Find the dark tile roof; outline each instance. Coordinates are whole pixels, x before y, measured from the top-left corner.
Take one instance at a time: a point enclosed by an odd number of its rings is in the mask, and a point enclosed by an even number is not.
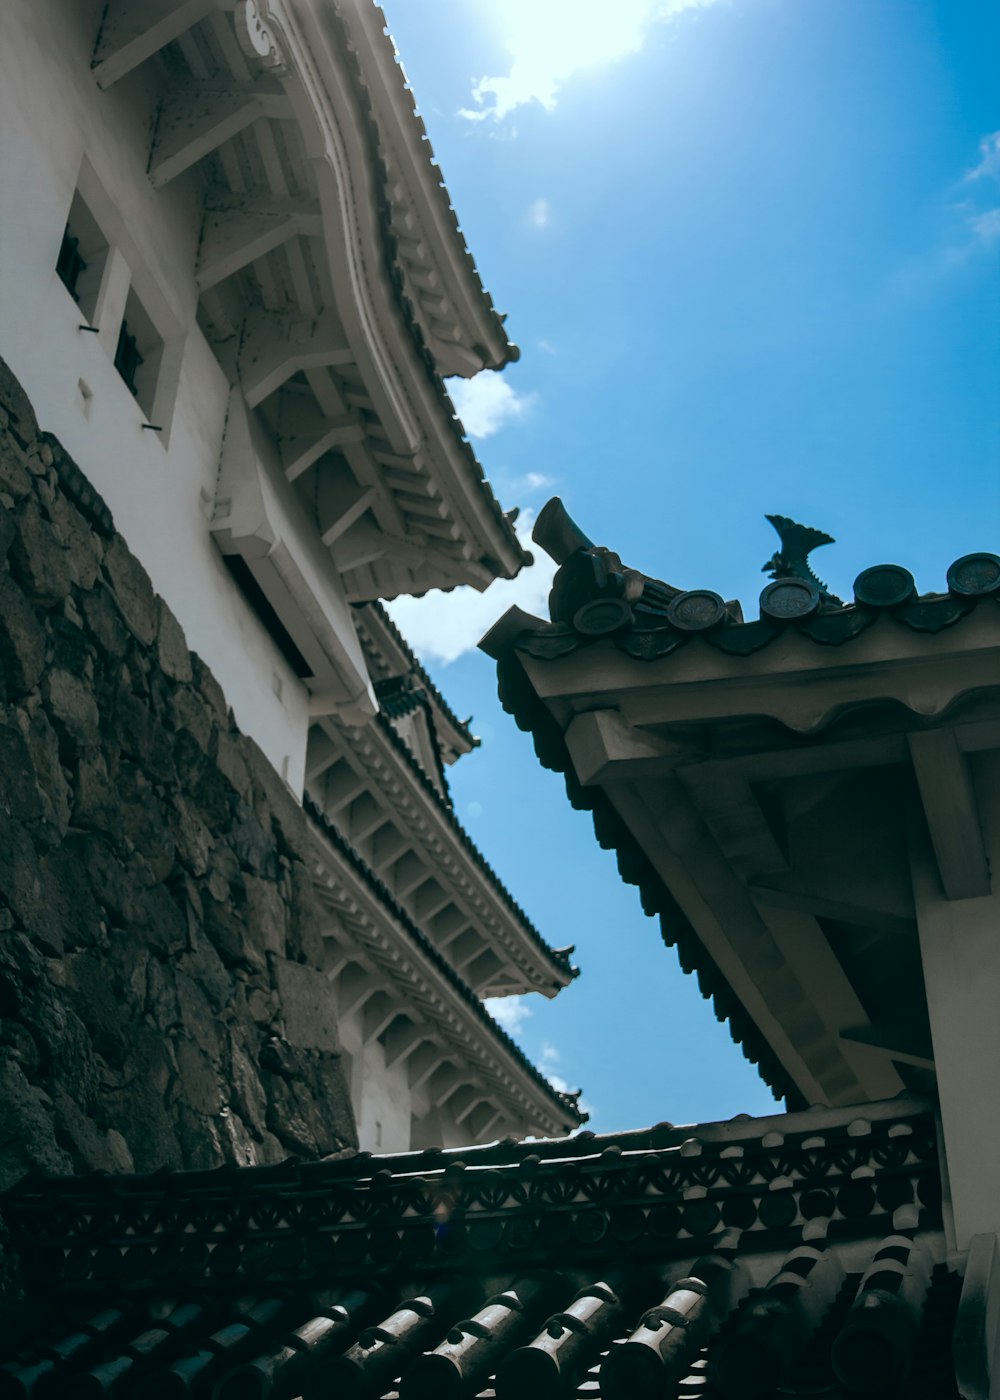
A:
[[[591,813],[599,845],[615,851],[622,880],[638,886],[645,914],[658,917],[664,943],[676,948],[683,971],[695,973],[701,991],[776,1096],[799,1108],[803,1102],[788,1072],[737,997],[636,839],[599,786],[585,787],[577,781],[560,725],[537,695],[520,661],[520,654],[551,661],[605,640],[638,659],[652,660],[682,649],[698,638],[715,649],[737,656],[748,655],[791,631],[827,647],[845,644],[885,615],[899,626],[931,634],[953,625],[978,608],[993,608],[1000,599],[1000,556],[981,552],[958,559],[947,571],[948,593],[917,596],[912,576],[897,564],[866,569],[855,582],[855,602],[850,606],[824,601],[819,587],[808,578],[791,577],[770,582],[761,593],[761,619],[744,623],[740,606],[708,590],[683,591],[624,566],[618,555],[591,544],[554,498],[539,517],[534,536],[559,562],[549,603],[554,622],[547,624],[512,609],[480,643],[497,662],[499,699],[521,729],[531,734],[540,764],[563,775],[571,805]]]
[[[536,1084],[571,1123],[581,1124],[587,1121],[587,1114],[579,1109],[579,1092],[565,1092],[555,1089],[486,1009],[482,1001],[462,978],[449,961],[417,925],[381,879],[316,803],[307,794],[303,800],[304,809],[330,843],[362,877],[384,906],[404,929],[426,959],[438,969],[471,1007],[490,1032],[518,1062]]]
[[[951,1356],[960,1282],[944,1265],[936,1143],[931,1109],[912,1102],[868,1107],[865,1119],[829,1112],[633,1134],[375,1157],[360,1153],[307,1163],[132,1177],[31,1178],[0,1200],[25,1280],[26,1301],[8,1317],[8,1340],[0,1350],[0,1400],[207,1397],[224,1400],[399,1396],[403,1400],[574,1396],[594,1400],[761,1400],[778,1380],[784,1393],[882,1394],[915,1400],[955,1400]]]
[[[574,556],[559,571],[553,593],[557,620],[522,633],[516,645],[538,659],[556,659],[609,636],[624,653],[649,661],[679,651],[697,638],[716,650],[739,657],[752,654],[791,631],[824,646],[840,646],[859,636],[883,616],[915,632],[936,633],[956,624],[980,606],[1000,601],[1000,556],[980,552],[955,561],[947,571],[948,593],[917,595],[913,577],[903,566],[888,564],[866,569],[854,583],[855,601],[847,606],[828,600],[811,580],[795,577],[773,580],[761,593],[759,619],[744,621],[740,607],[708,589],[681,591],[648,576],[629,571],[642,586],[638,598],[626,598],[616,584],[614,566],[596,588],[586,574],[591,572],[585,562],[593,555]]]

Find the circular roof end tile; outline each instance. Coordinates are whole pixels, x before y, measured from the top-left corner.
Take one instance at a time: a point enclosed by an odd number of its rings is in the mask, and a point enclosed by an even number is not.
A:
[[[760,595],[760,606],[761,614],[779,622],[802,620],[817,612],[821,599],[820,592],[816,585],[806,579],[792,578],[781,578],[767,585]]]
[[[911,573],[900,565],[884,564],[866,569],[855,579],[854,592],[856,601],[865,605],[878,608],[892,608],[910,601],[916,594],[915,582]]]
[[[624,599],[607,598],[590,601],[577,610],[573,618],[573,627],[584,636],[598,637],[613,634],[628,626],[632,620],[632,609]]]
[[[948,589],[954,594],[964,597],[973,597],[1000,593],[1000,556],[985,551],[966,555],[955,561],[947,571]]]
[[[726,617],[726,607],[724,599],[716,592],[709,590],[689,590],[681,593],[672,599],[667,609],[667,619],[678,630],[694,632],[707,630],[720,624]]]

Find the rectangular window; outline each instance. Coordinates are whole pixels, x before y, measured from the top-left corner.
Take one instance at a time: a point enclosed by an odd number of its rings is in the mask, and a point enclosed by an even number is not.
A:
[[[114,361],[117,370],[135,397],[147,418],[152,418],[164,346],[162,339],[133,286],[129,291],[123,321],[120,329]]]
[[[130,334],[127,320],[123,320],[119,333],[114,362],[114,366],[134,396],[139,395],[135,377],[143,363],[143,358],[138,350],[135,336]]]
[[[109,251],[108,242],[87,205],[77,191],[73,198],[54,270],[79,307],[88,325],[93,321]]]
[[[86,271],[87,265],[79,250],[79,238],[71,236],[68,226],[63,237],[56,265],[56,272],[63,284],[77,302],[80,302],[77,287],[81,274]]]

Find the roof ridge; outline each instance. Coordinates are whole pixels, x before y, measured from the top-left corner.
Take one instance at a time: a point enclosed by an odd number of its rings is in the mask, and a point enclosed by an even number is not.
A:
[[[357,870],[422,951],[446,977],[508,1052],[526,1069],[533,1080],[564,1112],[574,1115],[582,1125],[589,1116],[576,1105],[578,1095],[557,1090],[485,1008],[482,1001],[401,905],[385,883],[312,798],[306,795],[302,803],[305,812],[339,851]]]

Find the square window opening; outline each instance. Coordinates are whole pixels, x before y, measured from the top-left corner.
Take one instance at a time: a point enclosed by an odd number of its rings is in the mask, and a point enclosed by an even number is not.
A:
[[[128,388],[132,392],[147,418],[151,419],[165,343],[132,287],[127,298],[124,317],[120,328],[114,360],[115,367]]]
[[[78,191],[72,201],[56,264],[56,273],[77,304],[88,325],[93,321],[109,249],[108,242]]]

